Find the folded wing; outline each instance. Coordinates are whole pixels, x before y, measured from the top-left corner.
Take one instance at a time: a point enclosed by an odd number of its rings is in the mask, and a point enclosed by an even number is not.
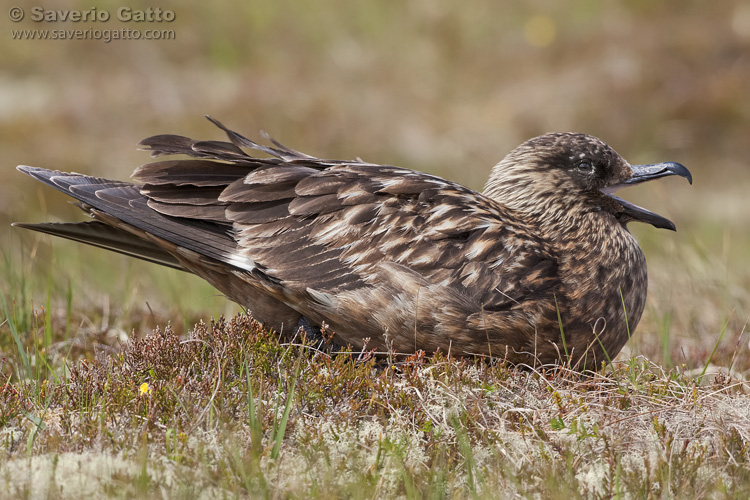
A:
[[[318,159],[272,142],[272,147],[259,145],[213,121],[228,134],[229,142],[199,141],[175,135],[153,136],[139,144],[155,156],[186,155],[191,158],[153,162],[137,169],[133,175],[138,184],[21,166],[20,170],[76,198],[98,221],[84,229],[58,226],[56,233],[47,225],[26,226],[183,269],[191,251],[204,260],[223,266],[252,285],[253,279],[265,282],[259,289],[303,315],[349,330],[359,325],[360,332],[346,336],[347,341],[367,335],[380,335],[384,326],[395,329],[408,320],[386,321],[364,312],[361,318],[351,311],[359,301],[359,310],[388,309],[382,302],[389,299],[414,316],[413,322],[440,331],[438,323],[447,321],[437,309],[446,310],[469,326],[472,317],[477,328],[488,328],[487,322],[476,318],[522,309],[525,297],[558,284],[556,258],[520,218],[479,193],[438,177],[405,169],[362,162]],[[423,312],[413,296],[425,289]],[[242,148],[259,151],[269,156],[262,159],[249,155]],[[128,237],[148,240],[134,245]],[[104,229],[101,224],[116,227],[115,232]]]

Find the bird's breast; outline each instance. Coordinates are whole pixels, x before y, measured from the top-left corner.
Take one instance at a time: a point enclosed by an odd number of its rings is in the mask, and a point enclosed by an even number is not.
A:
[[[583,234],[577,230],[557,242],[560,257],[561,297],[560,312],[568,341],[580,352],[593,349],[606,359],[608,354],[616,355],[631,336],[641,317],[645,305],[647,290],[647,269],[644,255],[634,237],[620,223],[591,228]]]

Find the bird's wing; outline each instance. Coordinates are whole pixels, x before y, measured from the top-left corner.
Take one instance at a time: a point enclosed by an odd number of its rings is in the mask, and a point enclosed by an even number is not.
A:
[[[114,226],[97,221],[87,221],[89,222],[65,223],[12,223],[13,226],[25,228],[87,244],[179,270],[185,270],[176,258],[165,250],[147,239],[134,238],[133,235]]]
[[[272,142],[274,147],[261,146],[213,121],[228,134],[230,142],[198,141],[175,135],[153,136],[140,143],[154,155],[189,155],[190,159],[158,161],[138,168],[132,176],[143,184],[138,184],[21,166],[22,171],[76,198],[96,218],[139,236],[153,235],[158,246],[169,251],[190,251],[279,285],[279,299],[293,306],[303,297],[313,297],[319,302],[342,292],[373,290],[379,281],[390,280],[391,291],[399,279],[439,286],[449,296],[467,303],[467,311],[480,309],[487,314],[519,306],[527,295],[557,284],[557,263],[546,246],[517,215],[475,191],[438,177],[411,170],[356,161],[321,160]],[[270,156],[264,159],[251,156],[241,148],[258,150]],[[155,260],[150,246],[144,257]],[[120,235],[106,243],[114,247]]]
[[[100,226],[87,226],[82,223],[76,228],[51,224],[21,225],[28,228],[60,236],[119,251],[150,260],[160,260],[147,258],[151,252],[151,248],[128,245],[126,234],[131,226],[157,238],[196,252],[216,261],[229,263],[236,250],[236,244],[231,235],[231,226],[225,221],[207,221],[200,219],[181,219],[162,214],[148,207],[148,198],[140,193],[140,186],[129,182],[116,181],[74,173],[69,173],[19,165],[19,170],[77,199],[81,208],[103,221],[118,229],[121,233],[103,234]],[[120,220],[124,225],[111,223]]]
[[[265,268],[291,288],[323,290],[331,294],[372,285],[383,262],[404,266],[430,282],[450,288],[475,299],[489,309],[508,306],[521,299],[543,280],[554,276],[554,263],[539,240],[529,236],[525,226],[478,193],[430,175],[387,166],[344,164],[309,174],[291,187],[273,190],[273,184],[264,186],[262,198],[254,196],[254,185],[241,184],[227,189],[220,199],[232,199],[225,214],[233,222],[239,252]]]
[[[438,177],[402,168],[365,163],[318,159],[285,147],[273,141],[274,147],[261,146],[214,122],[226,132],[231,142],[198,142],[178,136],[156,136],[141,142],[156,156],[167,154],[187,154],[200,159],[165,161],[144,165],[133,176],[144,183],[139,190],[147,199],[148,206],[163,215],[184,220],[204,220],[220,226],[231,224],[235,247],[228,263],[249,269],[259,268],[287,289],[301,294],[319,292],[334,295],[345,291],[370,289],[383,273],[383,263],[391,263],[469,299],[489,311],[508,308],[523,301],[528,294],[557,283],[556,259],[518,216],[479,193]],[[272,158],[253,158],[240,148],[258,149]]]

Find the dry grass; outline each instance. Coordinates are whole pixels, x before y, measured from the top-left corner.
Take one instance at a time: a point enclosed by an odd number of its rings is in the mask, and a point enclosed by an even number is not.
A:
[[[750,493],[750,386],[723,373],[701,378],[666,370],[640,357],[620,362],[604,372],[583,374],[561,368],[515,368],[486,360],[462,360],[417,355],[393,364],[362,355],[328,354],[303,343],[282,344],[251,319],[240,315],[227,322],[199,323],[187,338],[180,338],[168,327],[127,343],[119,354],[100,353],[91,361],[66,362],[49,355],[52,349],[36,350],[26,380],[5,385],[0,396],[5,491],[11,496],[80,496],[70,484],[85,483],[93,496],[231,496],[391,498],[395,496],[440,498],[525,496],[560,499],[572,492],[583,498],[642,497],[743,497]],[[20,365],[14,374],[5,364],[5,376],[12,380],[23,374]]]

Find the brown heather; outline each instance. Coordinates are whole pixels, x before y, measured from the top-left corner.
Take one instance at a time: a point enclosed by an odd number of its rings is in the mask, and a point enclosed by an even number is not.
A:
[[[285,344],[244,314],[228,320],[197,325],[187,338],[179,338],[169,327],[123,345],[122,352],[72,364],[66,380],[35,380],[4,386],[0,399],[3,420],[7,495],[64,497],[70,491],[157,498],[159,491],[171,491],[171,496],[271,496],[279,498],[347,496],[352,498],[421,497],[452,498],[470,496],[501,498],[514,494],[549,498],[553,491],[575,492],[575,498],[613,498],[622,490],[647,499],[718,490],[735,499],[747,495],[749,456],[747,386],[724,375],[708,377],[703,385],[677,371],[666,372],[636,357],[603,373],[583,374],[561,367],[551,370],[517,370],[502,363],[417,354],[395,364],[363,353],[321,353],[301,339]],[[143,395],[138,389],[145,381],[151,390]],[[80,480],[87,481],[81,490],[70,489]]]

